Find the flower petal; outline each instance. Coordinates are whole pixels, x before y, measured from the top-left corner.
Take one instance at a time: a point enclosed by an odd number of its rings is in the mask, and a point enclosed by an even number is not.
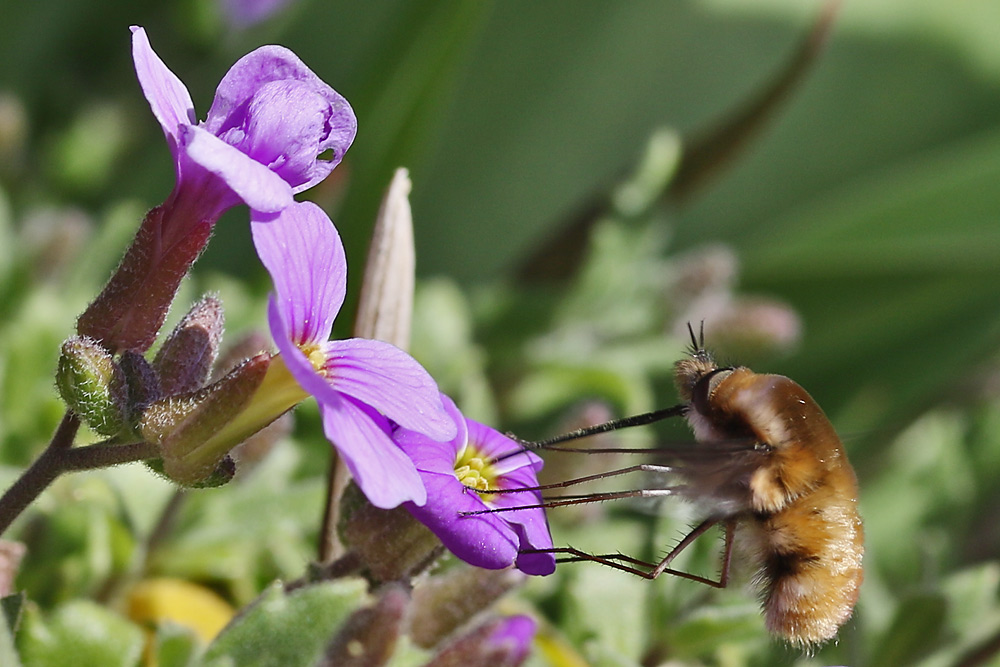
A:
[[[385,342],[356,338],[329,342],[324,345],[327,359],[323,369],[337,390],[373,407],[404,428],[420,432],[435,440],[448,441],[456,437],[457,425],[445,410],[437,385],[425,369],[407,353]]]
[[[178,128],[183,125],[189,125],[197,122],[193,102],[187,89],[183,83],[163,62],[152,49],[145,30],[138,26],[131,26],[133,62],[140,85],[153,113],[170,142],[172,152],[178,142]]]
[[[494,469],[499,475],[506,475],[515,470],[529,466],[534,471],[540,470],[544,466],[541,458],[533,452],[525,449],[523,445],[492,428],[468,418],[469,442],[474,444],[476,450],[485,456],[499,458],[508,455],[492,464]],[[509,455],[515,451],[517,455]]]
[[[289,339],[281,313],[272,295],[269,305],[269,320],[273,337],[286,366],[305,391],[314,396],[319,404],[327,437],[343,456],[355,480],[372,504],[387,510],[407,501],[422,505],[426,499],[423,483],[413,463],[406,455],[388,436],[389,424],[383,417],[337,392],[324,377],[317,373],[303,353]]]
[[[192,161],[219,177],[252,210],[268,213],[278,212],[294,203],[291,188],[287,182],[264,165],[200,127],[188,125],[180,127],[178,131],[181,147]]]
[[[468,430],[466,421],[450,398],[441,393],[445,409],[454,421],[458,431],[456,437],[446,442],[435,441],[421,433],[400,427],[393,432],[391,437],[414,463],[419,472],[433,472],[455,476],[455,463],[458,455],[465,447],[468,441]]]
[[[518,550],[518,536],[499,515],[491,514],[464,516],[459,513],[486,509],[476,493],[459,482],[453,472],[449,474],[426,473],[422,476],[427,493],[427,502],[423,507],[405,506],[410,513],[433,532],[451,552],[463,560],[475,566],[491,569],[499,569],[510,567],[516,559]]]
[[[313,366],[310,361],[291,339],[283,315],[274,295],[271,295],[268,306],[268,318],[272,336],[280,354],[284,360],[285,365],[303,390],[315,397],[319,403],[329,402],[334,404],[342,398],[325,377],[319,374]]]
[[[518,536],[519,549],[545,549],[552,548],[553,544],[544,509],[533,507],[514,511],[504,512],[502,515]],[[519,569],[527,574],[544,576],[552,573],[555,569],[555,556],[549,553],[541,554],[520,553],[515,564]],[[521,493],[507,493],[494,495],[488,504],[492,507],[520,507],[539,504],[543,501],[540,491],[526,491]],[[537,477],[533,468],[526,466],[503,475],[502,488],[534,487],[538,485]]]
[[[312,345],[326,341],[332,329],[333,322],[343,303],[346,290],[347,265],[343,246],[335,226],[318,206],[309,202],[297,202],[273,216],[252,215],[251,229],[257,253],[270,274],[276,290],[276,303],[291,341],[297,345]]]
[[[346,396],[335,404],[324,400],[320,402],[325,434],[343,457],[355,481],[372,504],[383,509],[390,509],[408,501],[412,504],[423,505],[427,498],[424,483],[412,462],[387,435],[388,423],[369,413]]]
[[[243,57],[232,67],[220,83],[204,125],[213,134],[224,136],[236,146],[246,141],[258,146],[277,126],[269,121],[261,124],[262,136],[255,137],[254,107],[268,110],[278,118],[283,114],[294,119],[282,132],[298,135],[295,143],[301,147],[302,155],[292,155],[291,151],[283,149],[282,153],[298,167],[284,175],[297,194],[324,179],[341,160],[354,139],[357,129],[356,117],[347,100],[319,78],[291,50],[278,46],[264,46]],[[253,105],[252,101],[266,89],[271,82],[297,82],[304,85],[280,87],[282,92],[278,99],[285,101],[277,107]],[[299,107],[306,92],[323,103],[310,102],[307,106],[312,112],[302,116]],[[319,154],[329,152],[330,159],[318,160]],[[297,90],[290,98],[285,97],[293,87]],[[231,130],[237,130],[243,137],[231,135]]]

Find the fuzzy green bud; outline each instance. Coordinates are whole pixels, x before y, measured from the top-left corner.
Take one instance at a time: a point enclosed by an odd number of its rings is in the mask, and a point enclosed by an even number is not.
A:
[[[56,373],[56,383],[61,396],[69,408],[86,422],[91,429],[100,434],[110,436],[120,433],[125,428],[128,396],[124,374],[109,353],[94,339],[84,336],[73,336],[64,342]]]
[[[163,471],[171,479],[181,484],[192,485],[200,483],[213,474],[231,449],[242,442],[266,424],[240,418],[265,378],[271,360],[268,355],[263,354],[246,361],[217,382],[198,391],[167,397],[154,403],[144,412],[140,426],[142,438],[160,445],[163,458]],[[274,414],[267,423],[278,416]]]
[[[192,307],[172,331],[159,350],[152,364],[159,376],[163,395],[168,396],[193,391],[200,388],[206,381],[219,352],[224,326],[224,313],[221,301],[215,295],[206,295]]]

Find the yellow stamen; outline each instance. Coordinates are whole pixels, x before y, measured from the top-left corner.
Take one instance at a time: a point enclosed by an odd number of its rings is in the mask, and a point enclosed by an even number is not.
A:
[[[312,366],[320,375],[325,375],[324,366],[327,360],[327,358],[320,346],[315,344],[305,345],[300,347],[300,351],[305,355]]]
[[[455,474],[458,480],[466,486],[479,492],[500,488],[497,483],[499,475],[488,458],[482,457],[472,446],[468,446],[457,456],[455,464]],[[489,494],[480,493],[480,497],[485,503],[493,497]]]

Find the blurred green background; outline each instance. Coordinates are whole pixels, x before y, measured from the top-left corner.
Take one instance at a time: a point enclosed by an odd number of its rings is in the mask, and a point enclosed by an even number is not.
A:
[[[512,281],[518,267],[580,210],[636,166],[653,132],[668,127],[685,139],[704,133],[742,107],[785,67],[820,12],[820,3],[797,0],[581,1],[573,2],[406,0],[367,2],[300,0],[267,21],[243,31],[231,31],[208,0],[147,3],[2,2],[0,92],[7,94],[0,133],[9,243],[0,253],[4,282],[2,431],[5,461],[23,464],[60,411],[48,394],[56,347],[114,262],[142,211],[164,200],[174,179],[168,151],[131,72],[128,24],[144,25],[158,54],[188,86],[203,119],[218,79],[236,58],[263,43],[285,44],[352,103],[359,119],[359,136],[333,179],[308,194],[330,211],[346,242],[354,294],[378,202],[395,166],[410,168],[420,275],[437,279],[418,301],[416,355],[487,417],[530,430],[552,429],[551,417],[585,395],[608,399],[619,413],[670,403],[669,366],[684,343],[645,322],[629,328],[628,291],[603,295],[594,285],[632,285],[675,267],[674,258],[713,242],[727,246],[739,261],[739,291],[779,299],[799,314],[803,331],[796,347],[749,361],[758,369],[788,374],[809,390],[839,428],[859,473],[869,537],[869,575],[857,622],[830,656],[848,664],[910,664],[947,648],[946,665],[1000,627],[996,593],[1000,472],[1000,422],[997,408],[1000,338],[1000,7],[996,0],[845,0],[828,45],[792,95],[730,165],[690,198],[655,206],[642,227],[607,242],[646,246],[592,255],[587,266],[598,273],[566,286]],[[56,301],[39,306],[26,296],[32,280],[14,246],[28,242],[33,213],[68,206],[97,221],[104,256],[81,254],[71,275],[89,277]],[[227,214],[197,269],[199,287],[247,283],[245,301],[227,300],[232,322],[261,325],[257,304],[268,283],[253,254],[243,210]],[[765,651],[721,655],[688,647],[685,657],[719,664],[768,664]],[[426,341],[466,317],[465,356]],[[578,344],[585,320],[598,325],[596,339]],[[25,371],[41,378],[30,392],[19,388]],[[636,309],[657,309],[649,294],[633,302]]]

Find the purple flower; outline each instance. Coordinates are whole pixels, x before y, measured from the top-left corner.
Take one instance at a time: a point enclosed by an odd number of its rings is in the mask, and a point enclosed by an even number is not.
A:
[[[269,324],[282,362],[299,386],[318,400],[326,434],[345,460],[357,484],[375,507],[390,508],[406,501],[422,505],[427,498],[423,483],[411,459],[389,438],[389,420],[426,436],[430,441],[454,438],[457,427],[443,406],[435,381],[410,355],[387,343],[368,339],[328,340],[335,318],[342,305],[346,289],[346,260],[339,233],[324,212],[311,202],[297,203],[272,216],[255,214],[252,220],[253,239],[259,256],[272,277],[275,289],[269,304]]]
[[[177,205],[197,207],[201,218],[215,218],[241,200],[253,210],[274,213],[291,204],[293,195],[322,181],[339,163],[355,137],[357,125],[353,111],[345,99],[313,73],[292,51],[280,46],[262,46],[239,60],[222,79],[204,123],[197,123],[194,108],[186,87],[155,54],[142,27],[133,26],[133,57],[141,88],[164,132],[174,158],[177,181],[172,197]],[[318,159],[327,152],[331,159]]]
[[[323,180],[341,160],[356,134],[356,119],[346,100],[312,73],[292,52],[280,46],[263,46],[238,61],[222,79],[205,122],[198,125],[188,90],[154,53],[143,28],[132,26],[134,66],[143,91],[166,136],[175,165],[176,182],[168,200],[148,213],[119,267],[101,293],[77,321],[77,333],[96,339],[109,351],[148,349],[159,331],[181,280],[203,249],[220,214],[242,201],[252,210],[272,214],[293,203],[293,195]]]
[[[427,503],[419,507],[411,503],[405,505],[412,515],[433,531],[447,548],[460,558],[475,566],[491,569],[500,569],[514,565],[527,574],[546,575],[555,571],[555,561],[552,554],[519,553],[524,549],[544,549],[553,547],[544,512],[540,507],[500,513],[462,514],[486,509],[537,505],[542,501],[539,491],[486,494],[477,492],[489,489],[529,488],[538,486],[537,473],[544,463],[536,454],[528,452],[496,461],[498,456],[522,449],[518,443],[495,430],[463,416],[451,400],[444,395],[445,406],[458,426],[458,434],[449,442],[434,441],[401,425],[392,437],[416,465],[427,491]]]
[[[531,644],[537,629],[537,624],[535,620],[528,616],[522,614],[507,617],[502,619],[493,626],[491,635],[486,641],[499,647],[503,647],[512,662],[519,663],[526,659],[531,649]]]
[[[513,667],[523,664],[529,655],[538,623],[524,614],[502,618],[492,618],[459,636],[440,649],[429,664],[440,665],[461,665],[469,667],[494,667],[498,666]]]

